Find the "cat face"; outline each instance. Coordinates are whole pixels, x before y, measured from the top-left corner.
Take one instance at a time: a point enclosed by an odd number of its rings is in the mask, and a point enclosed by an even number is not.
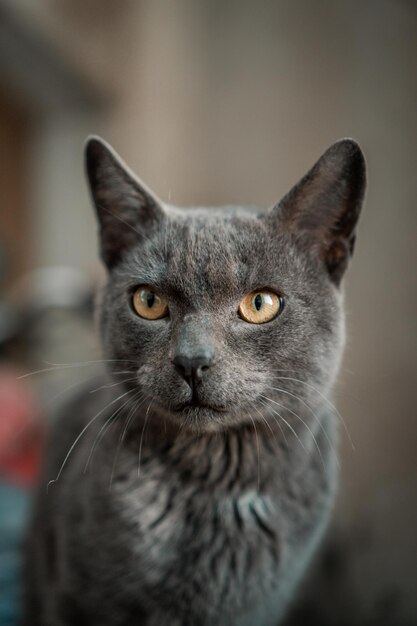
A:
[[[166,206],[138,181],[108,147],[97,139],[91,139],[87,148],[87,169],[101,228],[102,256],[108,268],[108,281],[99,304],[99,318],[106,358],[117,360],[117,367],[132,371],[132,385],[138,387],[160,413],[188,427],[206,430],[222,429],[247,420],[274,420],[276,411],[296,411],[301,401],[313,408],[332,383],[337,372],[343,341],[343,317],[341,303],[340,281],[353,248],[354,231],[364,190],[364,159],[358,146],[350,140],[341,141],[328,150],[314,167],[278,205],[268,212],[235,207],[222,209],[180,209]]]

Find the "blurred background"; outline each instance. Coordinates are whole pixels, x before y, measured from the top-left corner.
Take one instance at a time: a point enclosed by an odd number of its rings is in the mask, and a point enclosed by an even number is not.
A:
[[[293,624],[410,626],[417,623],[417,412],[415,406],[417,359],[416,218],[417,4],[411,0],[274,0],[38,0],[0,0],[0,626],[15,624],[18,601],[19,544],[30,487],[36,476],[44,410],[90,376],[100,355],[92,322],[92,293],[103,272],[97,258],[96,228],[84,178],[82,152],[87,134],[102,134],[161,199],[180,205],[241,204],[272,205],[297,181],[331,143],[346,135],[361,143],[368,161],[369,183],[354,259],[345,283],[349,341],[335,398],[354,443],[355,451],[344,434],[341,444],[341,485],[331,530],[311,572],[311,580],[294,612]]]

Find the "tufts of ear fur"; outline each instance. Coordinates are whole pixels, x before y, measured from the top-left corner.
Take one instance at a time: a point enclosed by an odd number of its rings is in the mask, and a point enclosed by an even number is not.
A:
[[[359,145],[351,139],[342,139],[331,146],[321,157],[311,169],[272,210],[271,217],[274,221],[279,220],[279,225],[292,233],[302,246],[320,257],[324,263],[333,282],[339,284],[352,254],[355,240],[355,229],[363,200],[366,182],[365,160]]]
[[[163,217],[162,204],[152,192],[134,175],[110,146],[99,137],[90,137],[87,141],[85,151],[85,162],[91,193],[98,217],[100,226],[101,256],[109,269],[118,263],[123,257],[126,251],[141,239],[150,228],[156,227]]]

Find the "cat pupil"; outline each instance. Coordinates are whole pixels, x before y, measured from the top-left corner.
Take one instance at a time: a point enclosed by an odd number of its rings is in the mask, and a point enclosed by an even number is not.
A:
[[[155,302],[155,294],[151,292],[148,292],[147,297],[147,304],[150,309],[151,309]]]
[[[258,311],[261,309],[263,301],[262,298],[261,294],[257,294],[254,299],[254,303],[255,307],[257,310]]]

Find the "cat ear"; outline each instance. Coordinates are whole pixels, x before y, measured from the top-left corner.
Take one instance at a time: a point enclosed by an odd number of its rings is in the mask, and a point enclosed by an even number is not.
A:
[[[280,202],[272,211],[271,216],[273,220],[279,219],[280,226],[292,232],[301,245],[308,248],[320,256],[328,270],[330,277],[336,284],[340,282],[353,251],[355,238],[355,229],[363,199],[366,181],[365,159],[359,145],[351,139],[342,139],[331,146],[301,180]]]
[[[100,227],[101,255],[106,265],[110,268],[116,264],[122,258],[126,251],[141,239],[149,229],[157,227],[164,215],[162,204],[152,192],[133,174],[116,153],[108,144],[98,137],[90,137],[87,141],[85,151],[85,159],[87,175],[93,200],[98,216]]]

